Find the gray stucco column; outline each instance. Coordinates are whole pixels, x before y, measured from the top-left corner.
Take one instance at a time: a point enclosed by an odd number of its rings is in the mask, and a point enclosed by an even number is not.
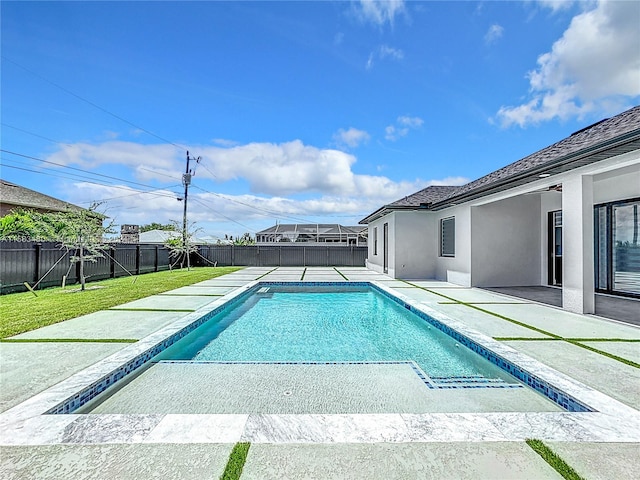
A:
[[[594,273],[593,178],[588,176],[575,175],[562,184],[563,236],[563,308],[576,313],[595,313]]]

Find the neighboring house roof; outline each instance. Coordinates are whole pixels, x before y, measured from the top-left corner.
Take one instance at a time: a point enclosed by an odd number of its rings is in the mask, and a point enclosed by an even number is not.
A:
[[[441,198],[433,200],[428,207],[426,202],[411,206],[411,208],[423,207],[438,210],[456,203],[467,201],[521,185],[549,176],[557,174],[628,152],[640,149],[640,106],[636,106],[614,117],[603,120],[578,131],[558,142],[467,184],[456,188]],[[393,204],[389,204],[360,221],[361,224],[370,222],[394,209]]]
[[[359,222],[361,224],[366,224],[383,216],[391,211],[408,209],[413,210],[417,208],[428,208],[428,206],[455,193],[462,187],[456,186],[430,186],[410,195],[402,198],[389,204],[383,206]]]
[[[75,211],[81,211],[86,209],[18,185],[4,180],[0,180],[0,203],[4,214],[15,207],[19,207],[44,211],[58,212]]]
[[[277,224],[274,226],[256,233],[256,235],[283,234],[318,234],[322,235],[343,234],[361,234],[366,227],[356,226],[343,226],[339,224]]]
[[[164,230],[152,230],[148,231],[139,233],[139,243],[163,244],[170,239],[174,238],[178,238],[182,235],[180,232]]]

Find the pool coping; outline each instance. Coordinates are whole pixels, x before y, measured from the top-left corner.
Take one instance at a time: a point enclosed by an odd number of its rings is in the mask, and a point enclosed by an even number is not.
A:
[[[397,299],[409,309],[430,317],[592,408],[594,412],[515,412],[407,414],[181,414],[80,414],[46,415],[62,403],[103,380],[125,364],[134,361],[179,332],[213,315],[259,284],[284,284],[301,282],[263,281],[257,279],[246,284],[125,348],[0,414],[1,445],[27,445],[65,443],[225,443],[231,441],[244,441],[274,443],[306,442],[319,443],[347,442],[468,441],[518,441],[531,437],[552,441],[640,442],[640,412],[512,348],[476,331],[419,301],[412,299],[379,281],[333,282],[303,282],[305,286],[337,284],[369,284]]]

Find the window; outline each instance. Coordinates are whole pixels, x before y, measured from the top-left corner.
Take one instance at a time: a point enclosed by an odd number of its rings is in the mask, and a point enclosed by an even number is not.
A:
[[[440,256],[445,257],[455,257],[455,217],[440,219]]]
[[[378,228],[376,227],[374,227],[373,232],[374,241],[373,246],[373,255],[377,255],[378,249],[378,238],[377,234]]]

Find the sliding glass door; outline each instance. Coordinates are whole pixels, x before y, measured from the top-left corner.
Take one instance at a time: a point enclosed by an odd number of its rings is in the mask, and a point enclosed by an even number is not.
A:
[[[632,199],[627,201],[615,202],[595,206],[594,216],[595,238],[595,244],[596,290],[604,292],[635,296],[640,296],[640,234],[639,229],[640,199]]]

